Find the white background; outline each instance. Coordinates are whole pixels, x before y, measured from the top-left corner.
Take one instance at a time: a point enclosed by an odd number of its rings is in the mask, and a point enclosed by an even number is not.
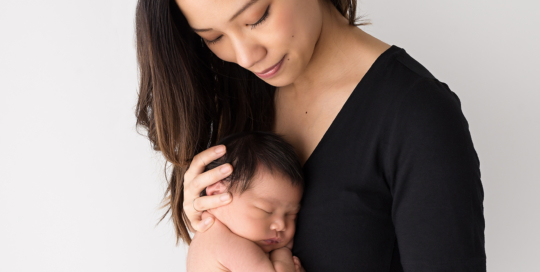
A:
[[[162,212],[158,207],[166,185],[161,155],[153,152],[146,138],[136,133],[134,111],[137,89],[137,70],[134,46],[134,26],[135,0],[60,1],[0,0],[0,271],[185,271],[186,246],[176,246],[170,223],[156,224]],[[458,0],[454,1],[415,0],[407,1],[364,0],[358,3],[359,14],[367,15],[374,25],[362,28],[382,40],[403,48],[459,96],[480,160],[485,195],[486,243],[488,271],[539,271],[540,188],[537,170],[540,163],[540,89],[538,81],[540,74],[540,4],[534,0],[503,1]]]

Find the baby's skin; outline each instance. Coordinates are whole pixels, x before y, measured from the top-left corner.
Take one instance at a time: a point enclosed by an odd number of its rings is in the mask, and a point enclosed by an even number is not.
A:
[[[299,211],[302,194],[302,188],[292,186],[288,178],[276,171],[272,174],[265,167],[259,167],[258,172],[254,177],[250,188],[241,194],[232,192],[233,200],[227,205],[206,211],[202,214],[203,219],[212,216],[216,219],[212,227],[205,232],[196,232],[188,251],[187,266],[187,272],[213,272],[218,271],[247,272],[299,272],[301,268],[298,259],[292,256],[291,250],[295,227],[296,215]],[[220,194],[228,190],[223,180],[206,188],[207,195]]]

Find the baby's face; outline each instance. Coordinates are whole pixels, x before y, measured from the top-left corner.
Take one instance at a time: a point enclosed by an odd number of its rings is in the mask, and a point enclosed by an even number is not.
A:
[[[241,194],[233,193],[233,198],[232,203],[209,211],[214,215],[234,233],[256,243],[266,252],[286,246],[293,238],[295,231],[296,216],[299,211],[302,194],[302,188],[292,186],[288,178],[275,170],[272,176],[264,167],[259,167],[258,172],[254,178],[250,189]]]

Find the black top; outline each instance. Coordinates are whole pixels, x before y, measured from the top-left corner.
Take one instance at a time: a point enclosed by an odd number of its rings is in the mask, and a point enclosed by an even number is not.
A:
[[[294,242],[293,254],[299,257],[307,272],[394,271],[434,272],[441,271],[486,271],[486,260],[484,244],[483,189],[480,178],[479,160],[472,142],[467,122],[461,111],[460,101],[445,83],[439,81],[425,68],[399,47],[393,45],[377,59],[356,87],[304,166],[306,184]]]

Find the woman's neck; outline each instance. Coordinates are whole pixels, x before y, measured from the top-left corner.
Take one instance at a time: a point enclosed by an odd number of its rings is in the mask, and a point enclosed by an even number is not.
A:
[[[349,78],[353,78],[357,70],[361,70],[363,65],[371,65],[373,58],[382,47],[387,47],[388,45],[361,30],[358,27],[349,25],[347,19],[341,15],[330,2],[327,8],[322,8],[323,17],[322,29],[311,59],[303,73],[291,84],[286,87],[287,91],[294,92],[298,96],[305,96],[308,92],[310,96],[317,92],[327,90],[338,83]]]

